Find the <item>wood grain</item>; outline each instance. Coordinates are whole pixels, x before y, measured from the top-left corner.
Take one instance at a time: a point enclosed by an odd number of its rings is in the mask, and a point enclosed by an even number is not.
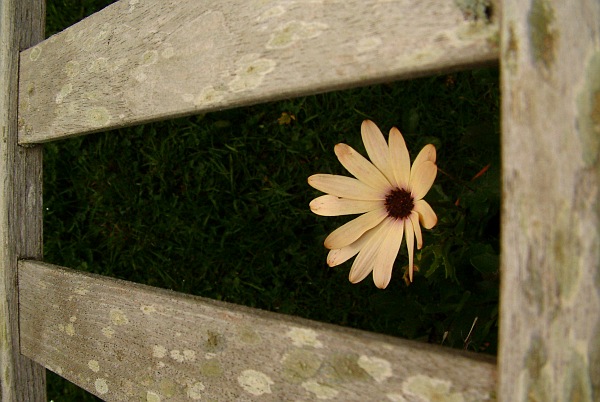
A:
[[[105,400],[114,401],[150,400],[259,400],[263,401],[318,400],[364,401],[369,400],[455,400],[475,401],[486,400],[495,393],[495,359],[489,357],[320,323],[206,299],[66,269],[39,262],[21,260],[19,274],[21,305],[21,341],[24,354]]]
[[[600,2],[593,0],[566,2],[559,0],[505,0],[503,6],[501,65],[502,69],[503,181],[501,311],[499,366],[500,377],[499,396],[501,401],[600,401]]]
[[[498,60],[498,24],[487,16],[499,14],[497,7],[488,9],[453,0],[345,0],[341,1],[233,0],[121,0],[22,54],[19,114],[19,143],[34,143],[156,120],[381,82],[492,63]]]
[[[20,354],[18,314],[17,258],[42,258],[42,155],[40,147],[26,149],[17,145],[17,111],[19,51],[42,40],[44,31],[45,2],[36,0],[1,0],[0,5],[0,276],[0,400],[5,402],[20,401],[46,401],[45,369]]]

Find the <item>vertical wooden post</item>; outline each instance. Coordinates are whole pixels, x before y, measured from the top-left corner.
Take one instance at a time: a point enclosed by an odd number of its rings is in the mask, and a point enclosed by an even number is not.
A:
[[[600,3],[596,0],[505,0],[503,6],[501,61],[502,73],[502,121],[503,183],[501,316],[499,366],[500,373],[499,396],[501,401],[600,401]]]
[[[40,147],[26,148],[17,145],[17,116],[19,51],[44,39],[45,0],[0,0],[0,400],[5,402],[20,401],[46,401],[45,368],[20,355],[19,342],[17,267],[17,258],[42,258],[42,155]]]

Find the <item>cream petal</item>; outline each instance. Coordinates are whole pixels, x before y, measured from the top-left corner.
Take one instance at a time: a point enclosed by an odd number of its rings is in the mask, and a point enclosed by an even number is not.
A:
[[[373,234],[369,240],[365,244],[354,261],[349,274],[349,279],[351,283],[357,283],[361,281],[373,271],[373,263],[376,257],[380,244],[387,232],[386,229],[389,223],[390,219],[385,219],[380,225],[373,229]]]
[[[381,172],[369,161],[351,147],[346,144],[340,143],[335,146],[334,151],[340,162],[349,172],[362,182],[378,190],[387,191],[391,186],[389,182]]]
[[[316,174],[308,177],[308,184],[318,190],[335,196],[358,200],[381,200],[385,199],[385,193],[374,189],[371,187],[354,178],[344,176],[327,174]]]
[[[413,280],[413,264],[414,240],[414,236],[413,225],[407,222],[404,227],[408,253],[409,261],[409,279],[411,283]]]
[[[378,251],[374,264],[373,276],[373,280],[376,286],[381,289],[385,289],[390,282],[394,263],[400,248],[403,236],[403,227],[411,224],[402,220],[394,220],[390,225]]]
[[[412,224],[413,228],[413,229],[417,243],[417,249],[421,249],[423,244],[422,235],[419,222],[419,214],[413,210],[409,216],[409,218]]]
[[[331,195],[323,195],[312,200],[309,205],[312,212],[318,215],[325,216],[336,216],[356,214],[361,214],[376,209],[382,205],[382,201],[374,201],[356,200],[341,198]]]
[[[429,229],[436,225],[437,221],[437,217],[435,213],[429,204],[424,200],[419,200],[415,202],[413,210],[419,214],[419,219],[424,228]]]
[[[339,249],[347,246],[359,239],[366,231],[375,227],[387,216],[387,210],[383,207],[366,213],[346,223],[335,230],[325,239],[324,244],[327,249]]]
[[[368,231],[356,241],[349,245],[340,249],[334,249],[329,251],[327,258],[327,264],[331,267],[336,266],[345,262],[356,255],[360,251],[373,235],[377,231],[377,227],[373,229]]]
[[[433,184],[434,181],[437,174],[437,167],[432,161],[424,161],[411,170],[410,182],[409,185],[412,195],[415,200],[420,200],[425,196]]]
[[[361,130],[361,134],[364,145],[368,155],[373,164],[385,175],[389,182],[393,182],[394,178],[389,158],[389,148],[383,135],[375,123],[369,120],[362,121]]]
[[[396,127],[394,127],[390,130],[389,141],[390,160],[397,186],[404,189],[408,188],[410,176],[410,160],[409,153],[402,135]]]
[[[425,161],[430,161],[434,163],[436,162],[436,150],[434,145],[430,144],[428,144],[421,150],[415,159],[413,163],[413,168],[417,165]]]

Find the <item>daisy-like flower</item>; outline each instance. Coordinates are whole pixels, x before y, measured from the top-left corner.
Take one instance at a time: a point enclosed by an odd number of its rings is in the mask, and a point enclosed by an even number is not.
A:
[[[371,162],[343,142],[334,146],[335,153],[341,163],[355,178],[328,174],[315,174],[308,178],[309,185],[327,194],[314,199],[310,204],[311,211],[318,215],[331,216],[362,214],[332,232],[324,241],[324,246],[330,250],[326,261],[330,267],[336,266],[357,255],[349,274],[349,282],[358,283],[372,272],[376,287],[383,289],[389,284],[394,263],[404,236],[407,245],[409,260],[409,280],[413,280],[413,253],[415,237],[418,250],[422,247],[421,225],[428,230],[437,224],[437,216],[429,204],[423,199],[433,184],[437,173],[435,146],[427,144],[417,156],[411,167],[409,153],[400,131],[395,127],[390,130],[388,144],[378,127],[372,121],[364,120],[361,127],[362,139]]]

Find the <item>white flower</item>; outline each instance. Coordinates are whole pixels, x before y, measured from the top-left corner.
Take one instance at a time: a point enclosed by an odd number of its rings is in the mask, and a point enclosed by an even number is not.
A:
[[[372,121],[366,120],[361,125],[362,138],[371,163],[348,145],[340,143],[335,146],[335,152],[340,162],[356,178],[325,174],[315,174],[308,178],[309,185],[328,194],[312,200],[310,207],[315,214],[326,216],[362,214],[332,232],[325,240],[325,247],[330,249],[327,260],[329,266],[336,266],[357,255],[349,274],[349,280],[353,283],[360,282],[372,272],[376,287],[386,288],[390,281],[393,265],[404,236],[406,240],[409,259],[409,279],[413,280],[413,253],[415,237],[418,249],[422,248],[422,237],[420,224],[428,230],[437,224],[436,214],[423,198],[432,186],[437,173],[435,146],[428,144],[423,148],[411,166],[408,151],[400,131],[394,127],[390,131],[388,144],[378,127]]]

